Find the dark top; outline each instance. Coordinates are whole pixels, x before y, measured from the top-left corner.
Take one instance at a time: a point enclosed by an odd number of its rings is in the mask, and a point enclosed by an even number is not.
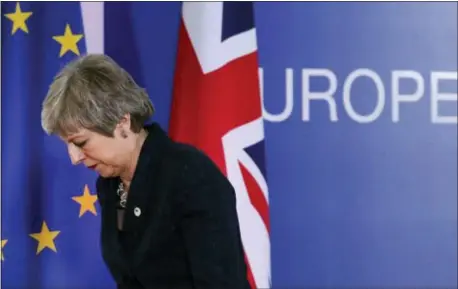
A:
[[[119,200],[116,191],[119,184],[119,178],[97,178],[97,191],[102,210],[101,246],[103,258],[119,288],[232,288],[250,288],[242,245],[236,208],[235,192],[230,183],[213,162],[205,155],[194,147],[173,142],[156,123],[146,127],[149,132],[141,151],[137,167],[130,188],[124,216],[123,230],[119,231],[117,225],[117,209]]]

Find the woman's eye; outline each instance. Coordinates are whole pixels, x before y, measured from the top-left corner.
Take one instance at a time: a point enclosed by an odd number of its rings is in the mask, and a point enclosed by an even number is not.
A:
[[[88,141],[83,141],[81,142],[74,142],[75,145],[79,147],[83,147],[87,142]]]

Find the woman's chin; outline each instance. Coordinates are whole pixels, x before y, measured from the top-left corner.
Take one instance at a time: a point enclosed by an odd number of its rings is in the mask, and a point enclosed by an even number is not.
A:
[[[112,168],[100,165],[101,166],[97,166],[96,172],[102,177],[107,178],[113,177],[117,177],[118,176],[117,171]]]

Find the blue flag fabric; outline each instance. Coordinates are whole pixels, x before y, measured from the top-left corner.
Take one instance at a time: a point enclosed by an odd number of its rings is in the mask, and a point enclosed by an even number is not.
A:
[[[1,242],[2,288],[113,288],[113,282],[101,258],[99,243],[100,209],[98,205],[95,190],[95,174],[82,167],[71,166],[65,144],[56,137],[47,137],[41,127],[41,105],[55,74],[69,61],[85,53],[86,49],[80,2],[2,2],[2,99],[1,122],[2,168],[1,190],[2,195]]]

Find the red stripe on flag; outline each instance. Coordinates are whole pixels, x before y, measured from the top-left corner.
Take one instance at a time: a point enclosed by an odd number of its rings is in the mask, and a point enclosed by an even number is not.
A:
[[[269,233],[270,233],[269,210],[269,206],[264,194],[258,184],[253,177],[249,172],[243,165],[239,163],[242,173],[245,184],[252,204],[256,209],[260,215]]]
[[[260,95],[257,73],[257,54],[253,53],[235,60],[220,69],[208,74],[203,74],[187,33],[182,23],[180,30],[180,40],[177,55],[177,67],[175,73],[173,100],[171,110],[170,131],[173,138],[195,145],[202,149],[214,159],[222,171],[225,171],[221,142],[221,137],[234,128],[259,118],[262,114],[260,97],[252,97]]]

